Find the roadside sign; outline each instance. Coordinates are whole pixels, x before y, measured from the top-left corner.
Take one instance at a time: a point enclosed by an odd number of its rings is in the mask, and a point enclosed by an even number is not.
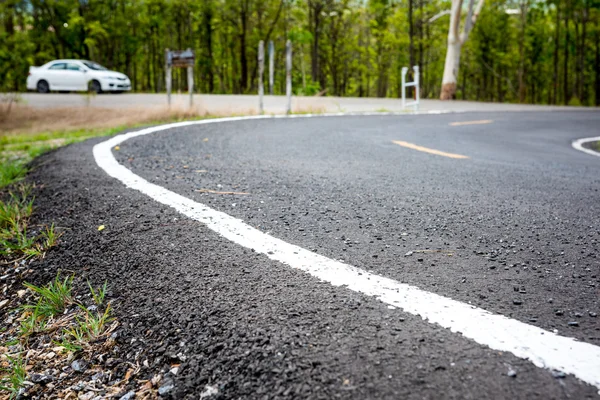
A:
[[[174,51],[168,50],[165,52],[166,62],[167,67],[179,67],[183,68],[188,67],[193,67],[195,62],[195,52],[190,49],[185,50]]]

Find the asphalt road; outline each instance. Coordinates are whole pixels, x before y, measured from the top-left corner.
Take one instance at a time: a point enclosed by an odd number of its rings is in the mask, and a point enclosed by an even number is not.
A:
[[[596,135],[600,113],[523,112],[401,116],[354,116],[240,121],[180,128],[128,140],[113,152],[118,161],[144,179],[235,217],[286,242],[410,285],[600,347],[599,297],[600,187],[600,158],[573,150],[571,140]],[[125,320],[121,343],[133,360],[159,367],[182,361],[175,383],[174,398],[197,398],[210,387],[218,391],[213,398],[525,399],[596,398],[599,388],[536,366],[509,353],[496,351],[420,318],[343,287],[336,287],[230,242],[214,232],[114,180],[96,167],[90,149],[97,140],[68,147],[46,156],[34,179],[44,184],[38,195],[41,215],[67,227],[67,248],[46,263],[81,268],[96,279],[108,279],[116,294],[120,319]],[[102,223],[108,228],[100,233],[94,228]],[[206,191],[245,193],[224,194]]]
[[[167,94],[144,94],[140,93],[130,94],[102,94],[88,98],[85,94],[73,93],[54,93],[48,94],[24,93],[20,95],[24,104],[35,108],[88,107],[115,108],[135,108],[162,107],[167,106]],[[308,112],[380,112],[385,111],[398,112],[403,111],[401,100],[392,98],[370,98],[295,96],[291,99],[293,112],[303,113]],[[194,107],[200,112],[206,112],[217,115],[245,114],[258,112],[258,95],[216,95],[196,94],[194,98]],[[460,101],[451,102],[425,99],[421,101],[419,110],[476,111],[554,111],[580,109],[595,110],[592,108],[579,108],[556,106],[550,106]],[[264,108],[266,113],[284,114],[286,110],[286,98],[282,96],[264,96]],[[186,108],[189,106],[189,97],[184,94],[173,94],[172,101],[172,107]]]

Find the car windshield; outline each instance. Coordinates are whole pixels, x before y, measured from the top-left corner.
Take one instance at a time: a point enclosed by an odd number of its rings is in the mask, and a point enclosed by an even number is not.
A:
[[[83,64],[87,67],[93,70],[104,71],[105,71],[108,69],[96,63],[89,61],[83,61]]]

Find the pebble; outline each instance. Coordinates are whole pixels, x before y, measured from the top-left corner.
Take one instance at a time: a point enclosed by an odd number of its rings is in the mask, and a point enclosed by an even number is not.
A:
[[[71,367],[74,371],[79,372],[84,372],[87,368],[87,364],[85,361],[81,360],[75,360],[71,365]]]
[[[520,300],[513,300],[513,304],[516,305],[521,305],[524,303]]]
[[[119,400],[131,400],[135,398],[135,392],[133,391],[131,391],[125,394],[126,395],[121,396]]]
[[[217,387],[211,386],[206,385],[204,390],[200,395],[200,399],[202,399],[210,397],[218,394],[218,390]]]
[[[173,390],[174,388],[174,384],[172,380],[170,379],[165,379],[163,382],[162,386],[160,386],[158,390],[158,394],[162,396],[167,394]]]
[[[9,300],[7,299],[0,301],[0,309],[1,309],[7,304]]]
[[[409,252],[405,253],[405,256],[410,256],[414,253],[411,251],[407,251]]]
[[[571,326],[575,327],[579,326],[579,322],[575,321],[568,322],[568,325]]]
[[[53,380],[53,377],[49,375],[46,375],[34,373],[29,376],[29,381],[33,382],[34,383],[45,384]]]
[[[597,313],[593,312],[589,312],[589,316],[591,317],[595,317],[593,318],[597,317]]]
[[[80,394],[78,397],[78,400],[91,400],[95,395],[96,394],[92,391],[89,391],[84,394]]]
[[[507,376],[512,377],[513,377],[513,378],[517,376],[517,372],[516,371],[511,369],[511,370],[508,371]]]
[[[50,359],[49,360],[54,358],[56,355],[56,353],[54,352],[50,352],[46,354],[46,359]]]
[[[556,310],[558,311],[555,311],[555,315],[560,316],[561,316],[565,313],[564,312],[560,310]]]

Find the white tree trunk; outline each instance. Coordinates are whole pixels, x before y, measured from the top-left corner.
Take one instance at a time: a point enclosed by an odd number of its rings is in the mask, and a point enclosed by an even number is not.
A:
[[[459,36],[459,28],[461,16],[461,11],[463,0],[452,0],[452,4],[446,57],[440,99],[443,100],[454,100],[456,92],[460,60],[460,54],[462,46],[465,42],[481,11],[484,0],[478,0],[477,8],[473,11],[474,0],[469,0],[468,7],[468,12],[463,30]]]
[[[442,100],[450,100],[454,99],[456,91],[460,58],[460,54],[462,45],[458,37],[451,41],[449,38],[448,43],[444,71],[442,85],[442,90],[440,98]]]

